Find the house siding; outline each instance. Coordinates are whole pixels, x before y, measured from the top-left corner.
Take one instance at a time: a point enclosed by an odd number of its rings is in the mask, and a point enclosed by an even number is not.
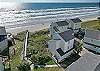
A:
[[[98,53],[100,53],[100,48],[98,47],[92,46],[84,43],[84,47],[90,50],[94,51]]]
[[[56,31],[55,33],[53,33],[52,37],[53,35],[53,39],[59,39],[58,34]]]
[[[48,43],[48,47],[49,51],[53,54],[55,54],[56,48],[56,40],[50,40]]]
[[[0,43],[0,53],[5,49],[7,48],[7,39],[6,39],[1,42]]]
[[[65,52],[73,48],[74,39],[71,40],[65,43],[64,52]]]
[[[100,46],[100,40],[93,39],[91,38],[84,37],[84,42],[85,42],[97,45],[98,46]]]
[[[81,24],[79,23],[74,23],[74,29],[78,29],[81,28]]]

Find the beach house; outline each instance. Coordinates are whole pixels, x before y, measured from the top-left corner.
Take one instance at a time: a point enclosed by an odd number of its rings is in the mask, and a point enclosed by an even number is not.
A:
[[[69,24],[69,29],[70,27],[73,31],[74,29],[74,33],[75,32],[79,31],[77,30],[81,28],[81,22],[82,22],[80,18],[74,18],[70,19],[66,19],[66,20]]]
[[[48,43],[48,48],[52,54],[54,59],[58,62],[61,62],[62,61],[73,53],[74,53],[74,48],[76,48],[72,46],[74,46],[75,38],[74,32],[75,33],[77,33],[81,27],[81,23],[79,22],[83,22],[78,18],[75,18],[71,19],[67,19],[59,21],[52,23],[51,23],[50,27],[50,31],[51,39]]]
[[[84,43],[84,47],[97,53],[100,53],[100,31],[96,30],[90,30],[86,29],[85,33],[86,31],[85,36],[83,41]]]
[[[60,62],[66,58],[70,55],[71,55],[72,52],[73,54],[74,46],[73,48],[74,42],[74,31],[71,29],[69,29],[69,24],[71,23],[69,23],[65,20],[63,21],[59,21],[51,24],[50,29],[51,38],[52,38],[48,43],[48,48],[52,54],[54,58],[57,62]]]
[[[5,27],[0,26],[0,55],[2,55],[2,52],[6,49],[8,45],[7,38],[7,34],[5,28]]]

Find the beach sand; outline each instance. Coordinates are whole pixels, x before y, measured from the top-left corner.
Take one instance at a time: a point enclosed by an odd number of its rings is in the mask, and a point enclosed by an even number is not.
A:
[[[23,26],[11,28],[6,29],[7,32],[12,34],[15,35],[18,33],[19,33],[23,31],[28,30],[29,32],[33,32],[38,31],[44,29],[49,28],[50,24],[53,22],[61,20],[61,18],[60,19],[56,20],[58,19],[52,19],[42,20],[44,19],[40,20],[40,19],[36,21],[32,24],[28,25],[24,26],[26,25]],[[80,18],[84,23],[84,21],[95,20],[97,19],[97,16],[89,16],[91,17],[87,16],[89,17],[80,17]],[[66,20],[64,18],[62,20]],[[37,24],[34,24],[35,23]]]
[[[7,33],[12,33],[10,34],[16,35],[16,34],[21,32],[27,30],[30,32],[40,31],[38,30],[40,30],[49,28],[49,24],[40,24],[36,25],[32,25],[19,27],[8,29],[6,29]]]

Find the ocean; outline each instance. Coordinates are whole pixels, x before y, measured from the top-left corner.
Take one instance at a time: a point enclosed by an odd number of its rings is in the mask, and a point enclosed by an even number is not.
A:
[[[0,4],[0,9],[6,8],[10,9],[15,9],[15,7],[17,11],[17,9],[20,10],[18,9],[23,10],[33,10],[46,9],[51,9],[64,8],[73,8],[86,7],[99,7],[100,6],[99,3],[12,3],[6,2],[8,3],[4,2],[0,2],[1,6]],[[9,7],[10,5],[10,8]]]
[[[4,3],[0,2],[0,25],[2,25],[6,27],[7,28],[11,27],[10,28],[14,27],[12,28],[16,27],[30,25],[39,24],[41,20],[42,23],[44,21],[46,23],[50,22],[50,24],[53,20],[58,19],[63,19],[77,17],[81,16],[88,15],[92,14],[94,17],[94,13],[96,17],[98,14],[99,11],[100,13],[99,3],[21,3],[23,4],[17,3]]]
[[[50,9],[63,8],[73,8],[86,7],[99,7],[99,3],[26,3],[22,4],[23,8],[21,9],[29,9],[27,10],[32,9],[30,10],[35,9]]]

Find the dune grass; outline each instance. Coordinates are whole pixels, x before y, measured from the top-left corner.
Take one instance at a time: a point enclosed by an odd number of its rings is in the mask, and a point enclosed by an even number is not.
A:
[[[18,65],[22,62],[21,58],[21,54],[23,45],[24,33],[26,32],[22,32],[20,33],[16,36],[14,37],[16,37],[15,42],[16,44],[14,46],[10,47],[10,49],[15,48],[15,52],[16,50],[15,54],[14,56],[10,51],[10,56],[11,62],[10,60],[11,66],[11,71],[18,71],[17,68]]]
[[[100,29],[100,20],[90,20],[92,21],[82,22],[81,24],[82,28],[87,28],[96,30]]]

